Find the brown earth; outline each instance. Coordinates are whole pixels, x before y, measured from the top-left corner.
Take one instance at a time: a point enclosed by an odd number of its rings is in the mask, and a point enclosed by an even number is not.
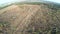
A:
[[[3,27],[2,30],[3,30],[3,32],[5,32],[5,33],[2,34],[5,34],[6,33],[4,29],[6,29],[7,32],[7,34],[51,34],[51,32],[53,28],[57,27],[58,26],[58,27],[60,26],[60,21],[59,21],[60,16],[59,13],[58,13],[57,12],[53,14],[54,10],[50,9],[47,6],[44,6],[44,5],[12,5],[8,7],[1,10],[0,10],[0,21],[7,22],[10,23],[10,27],[9,28],[7,27],[7,29]],[[59,16],[57,17],[57,16]],[[8,25],[7,26],[8,26]],[[4,28],[4,29],[3,28]],[[57,29],[58,29],[58,28]]]

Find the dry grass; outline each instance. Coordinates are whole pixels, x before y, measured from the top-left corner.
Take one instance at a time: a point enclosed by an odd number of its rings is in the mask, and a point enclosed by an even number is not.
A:
[[[1,21],[5,22],[6,21],[8,23],[10,23],[10,31],[8,26],[7,28],[8,28],[7,32],[8,31],[7,33],[10,34],[51,34],[52,29],[55,27],[56,27],[58,31],[58,28],[60,30],[59,28],[60,24],[60,13],[59,15],[60,12],[58,11],[54,12],[55,10],[50,9],[46,6],[42,4],[43,5],[13,5],[8,7],[1,10],[0,11],[1,12],[0,15],[0,22],[3,23]],[[4,30],[3,32],[5,32],[6,33]],[[60,31],[59,30],[59,32],[60,32]]]

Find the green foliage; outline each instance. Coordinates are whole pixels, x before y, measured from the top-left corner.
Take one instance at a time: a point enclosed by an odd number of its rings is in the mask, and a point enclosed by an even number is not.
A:
[[[0,21],[0,33],[4,33],[4,34],[9,32],[9,29],[10,29],[10,23],[5,21]],[[4,32],[6,32],[4,33]]]

